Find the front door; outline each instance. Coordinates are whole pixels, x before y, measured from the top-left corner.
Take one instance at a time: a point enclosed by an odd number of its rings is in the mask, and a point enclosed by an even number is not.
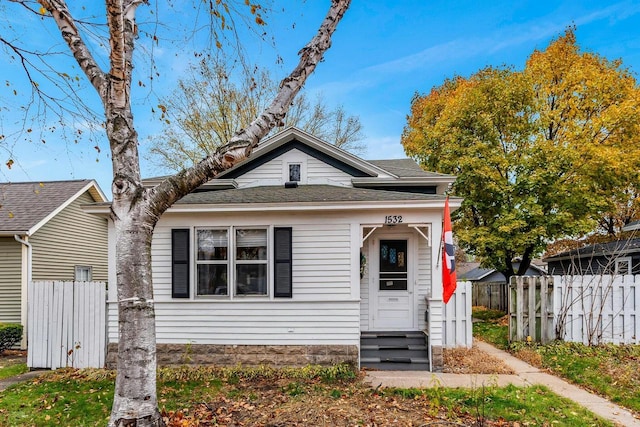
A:
[[[377,267],[378,273],[374,280],[372,292],[375,306],[373,313],[373,329],[378,330],[410,330],[414,328],[413,307],[412,259],[410,251],[411,247],[411,240],[404,238],[381,238],[375,241],[375,251],[377,259]]]

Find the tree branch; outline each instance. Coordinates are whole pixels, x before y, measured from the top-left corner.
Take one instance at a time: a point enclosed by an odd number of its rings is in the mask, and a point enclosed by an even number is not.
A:
[[[178,200],[196,188],[249,156],[258,143],[269,131],[283,120],[295,97],[301,89],[309,75],[313,72],[325,53],[331,45],[331,37],[349,6],[351,0],[332,0],[332,4],[316,35],[312,39],[299,53],[300,57],[299,63],[291,73],[281,81],[280,89],[269,107],[245,129],[238,131],[228,144],[221,147],[214,153],[192,167],[168,178],[150,191],[148,199],[151,211],[159,216]]]
[[[84,42],[64,0],[37,0],[52,16],[78,64],[98,93],[103,101],[105,100],[106,86],[106,77],[104,72],[102,71]]]

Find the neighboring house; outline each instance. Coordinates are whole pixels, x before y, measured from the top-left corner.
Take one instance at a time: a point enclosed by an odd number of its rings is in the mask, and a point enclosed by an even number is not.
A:
[[[477,306],[484,306],[488,308],[504,311],[508,311],[508,286],[505,276],[500,272],[492,268],[482,268],[479,263],[467,263],[469,268],[458,274],[458,280],[472,282],[472,305]],[[546,271],[542,268],[532,263],[526,271],[525,276],[539,276],[546,275]],[[513,268],[517,271],[521,262],[513,262]]]
[[[411,159],[366,161],[291,127],[260,144],[252,156],[180,200],[164,214],[156,226],[152,243],[152,264],[159,364],[178,363],[190,358],[194,363],[299,365],[311,363],[329,364],[344,361],[359,364],[361,333],[379,331],[409,333],[428,331],[435,365],[440,364],[443,343],[442,320],[442,273],[439,259],[445,191],[456,177],[424,171]],[[114,363],[118,337],[117,298],[114,287],[109,289],[109,363]],[[110,280],[115,281],[115,255],[110,253]],[[108,214],[108,204],[94,206],[94,213]],[[452,210],[460,206],[460,199],[450,199]]]
[[[0,322],[19,323],[26,327],[27,317],[27,285],[29,281],[54,280],[94,280],[107,281],[107,220],[87,213],[80,209],[82,205],[107,201],[104,195],[94,180],[77,180],[72,181],[5,183],[0,183]]]
[[[563,252],[543,259],[547,263],[549,274],[558,275],[589,275],[612,274],[640,274],[640,238],[633,238],[589,245],[581,248]]]

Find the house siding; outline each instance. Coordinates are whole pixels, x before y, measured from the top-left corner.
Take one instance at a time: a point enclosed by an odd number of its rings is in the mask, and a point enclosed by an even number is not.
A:
[[[257,214],[234,217],[218,214],[183,215],[166,213],[156,227],[152,243],[152,263],[157,339],[158,343],[235,344],[242,345],[295,345],[312,344],[357,345],[359,341],[359,300],[352,297],[352,259],[351,224],[344,218],[329,214],[323,217],[315,215]],[[271,289],[268,297],[241,297],[218,299],[194,296],[195,266],[191,265],[191,297],[187,299],[171,299],[171,229],[176,228],[225,227],[238,227],[257,226],[292,226],[293,298],[274,298]],[[109,310],[109,342],[117,342],[117,306],[112,303]],[[109,300],[113,302],[116,297],[112,289]],[[194,250],[193,233],[190,247]]]
[[[426,330],[426,325],[427,297],[431,296],[431,284],[432,272],[431,257],[432,259],[431,247],[424,237],[418,235],[418,257],[417,286],[415,291],[417,298],[417,305],[418,327],[421,330]]]
[[[21,274],[22,252],[21,245],[12,238],[3,238],[0,238],[0,322],[5,323],[21,323]]]
[[[106,219],[83,212],[80,206],[94,202],[88,191],[80,196],[34,233],[30,239],[33,249],[33,263],[32,276],[33,280],[75,280],[75,265],[92,266],[92,281],[107,281],[107,223]]]
[[[240,188],[247,187],[270,185],[283,185],[288,179],[288,172],[287,165],[290,163],[300,163],[302,166],[302,176],[301,182],[305,184],[326,184],[346,186],[352,187],[351,181],[352,176],[332,166],[325,163],[318,159],[299,150],[293,149],[277,158],[269,161],[263,164],[235,179]]]

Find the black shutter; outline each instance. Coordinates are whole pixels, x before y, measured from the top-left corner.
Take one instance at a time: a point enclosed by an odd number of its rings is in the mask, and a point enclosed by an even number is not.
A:
[[[274,227],[274,277],[275,281],[274,292],[274,297],[281,297],[292,298],[292,227]]]
[[[172,298],[189,298],[189,273],[190,269],[189,262],[189,253],[190,245],[189,241],[190,229],[172,229]]]

